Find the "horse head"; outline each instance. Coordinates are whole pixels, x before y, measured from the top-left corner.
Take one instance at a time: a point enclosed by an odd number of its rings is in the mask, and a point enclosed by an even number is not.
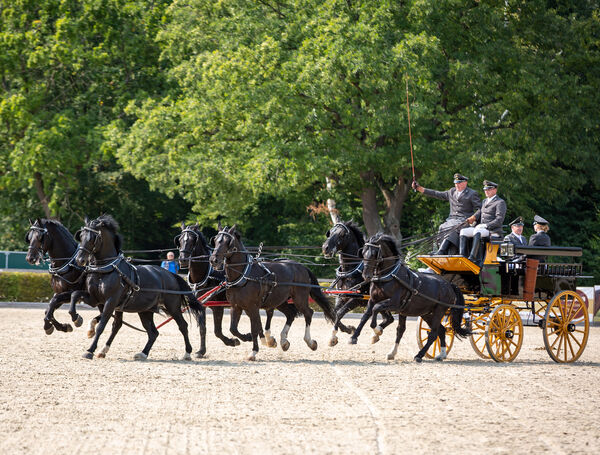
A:
[[[201,256],[207,256],[209,251],[208,244],[198,224],[186,226],[182,221],[181,228],[181,233],[173,239],[179,251],[179,263],[182,268],[189,268],[192,258],[197,258]]]
[[[117,256],[121,249],[122,240],[118,231],[119,227],[116,221],[109,215],[103,215],[91,221],[86,217],[85,224],[75,235],[75,240],[80,243],[79,250],[76,256],[75,260],[77,264],[83,267],[88,265],[93,257],[100,260]]]
[[[326,258],[330,258],[338,252],[349,255],[353,255],[357,256],[359,250],[364,244],[364,236],[359,227],[352,221],[346,222],[337,222],[326,234],[327,238],[322,246],[322,250],[323,254]]]
[[[29,264],[38,265],[42,259],[44,254],[48,251],[50,241],[47,228],[46,227],[45,220],[43,221],[38,217],[31,225],[25,237],[25,241],[29,244],[26,260]]]
[[[379,233],[371,237],[364,245],[362,253],[364,266],[363,273],[363,277],[367,282],[391,265],[389,264],[395,264],[400,256],[399,249],[395,239],[390,236]]]
[[[216,270],[222,270],[226,259],[231,257],[235,253],[241,250],[241,235],[236,229],[236,224],[230,228],[226,227],[220,230],[214,238],[214,247],[209,259],[211,266]]]

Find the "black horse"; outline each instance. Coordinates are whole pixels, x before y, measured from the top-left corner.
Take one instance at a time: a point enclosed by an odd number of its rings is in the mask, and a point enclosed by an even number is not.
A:
[[[258,336],[266,345],[266,339],[262,329],[259,310],[277,308],[286,315],[286,323],[281,333],[281,348],[286,351],[290,344],[286,337],[297,312],[304,314],[306,325],[304,339],[311,350],[317,350],[317,342],[311,338],[310,329],[313,311],[309,306],[309,294],[323,310],[326,319],[333,322],[335,317],[331,304],[321,290],[315,276],[308,268],[294,261],[286,260],[271,262],[257,262],[246,250],[234,226],[219,231],[215,238],[215,246],[210,258],[211,265],[216,269],[224,268],[228,283],[226,293],[228,301],[246,312],[251,321],[253,349],[247,360],[255,360],[258,352]],[[290,297],[294,306],[284,304]]]
[[[338,290],[349,290],[361,285],[356,289],[360,294],[367,295],[369,291],[369,283],[362,278],[363,265],[361,253],[365,242],[364,235],[356,223],[349,221],[336,223],[326,234],[327,238],[322,247],[323,256],[329,258],[338,253],[340,265],[336,271],[336,278],[332,284]],[[337,315],[329,345],[334,347],[338,342],[337,334],[338,328],[347,333],[352,334],[356,328],[341,324],[341,319],[350,311],[358,307],[366,307],[366,301],[361,296],[355,297],[338,294],[336,298],[335,311]],[[388,311],[383,311],[384,320],[381,325],[374,328],[375,333],[372,339],[373,343],[377,342],[384,329],[394,321],[393,315]]]
[[[189,341],[187,325],[182,313],[187,304],[199,323],[202,346],[200,352],[202,356],[205,352],[205,311],[203,306],[198,303],[189,287],[183,278],[167,270],[155,265],[146,265],[135,267],[126,261],[120,249],[121,241],[116,221],[107,214],[91,221],[86,220],[85,226],[76,234],[75,239],[80,241],[80,248],[75,257],[76,263],[80,266],[86,266],[86,288],[93,300],[105,304],[92,344],[83,357],[88,359],[92,359],[100,338],[111,315],[116,311],[113,324],[113,331],[102,353],[107,352],[113,339],[121,325],[123,312],[137,313],[148,335],[148,340],[142,351],[134,356],[136,360],[145,360],[159,333],[153,321],[153,314],[161,308],[175,320],[184,338],[185,348],[184,360],[191,359],[192,346]]]
[[[421,316],[427,323],[431,329],[426,343],[413,359],[420,363],[423,357],[435,339],[439,336],[441,351],[435,360],[443,360],[446,356],[445,329],[441,322],[448,308],[451,308],[450,315],[452,327],[456,336],[463,339],[472,333],[461,325],[465,304],[464,298],[458,287],[433,274],[415,272],[411,270],[402,262],[395,239],[389,235],[377,234],[367,241],[363,248],[364,278],[371,281],[369,304],[352,338],[354,344],[363,326],[370,317],[375,318],[380,311],[396,311],[399,315],[395,346],[387,356],[390,361],[395,357],[401,338],[405,330],[407,316]]]
[[[29,264],[38,264],[43,257],[47,253],[51,261],[49,269],[51,276],[51,286],[54,293],[44,317],[44,329],[49,336],[55,329],[65,332],[71,332],[74,328],[69,324],[61,324],[54,318],[54,311],[67,302],[72,302],[71,309],[77,301],[89,302],[89,295],[85,288],[85,276],[84,269],[75,263],[75,255],[77,251],[78,245],[74,238],[64,225],[55,220],[38,218],[30,227],[26,235],[25,240],[29,245],[26,259]],[[74,311],[70,310],[72,321],[76,327],[80,327],[84,320]],[[100,319],[99,315],[90,321],[90,327],[88,331],[88,336],[93,335],[95,326]]]
[[[181,233],[174,239],[179,251],[179,263],[182,268],[188,268],[188,281],[193,291],[197,296],[205,293],[225,281],[225,275],[223,271],[215,271],[209,263],[210,247],[198,224],[187,226],[182,222]],[[230,326],[230,331],[236,338],[227,338],[222,331],[222,321],[225,307],[219,306],[212,306],[214,325],[214,334],[228,346],[238,346],[241,340],[247,342],[252,340],[251,334],[241,334],[238,329],[238,323],[242,312],[236,307],[232,307]],[[227,297],[224,289],[212,295],[209,300],[219,302],[227,302]]]

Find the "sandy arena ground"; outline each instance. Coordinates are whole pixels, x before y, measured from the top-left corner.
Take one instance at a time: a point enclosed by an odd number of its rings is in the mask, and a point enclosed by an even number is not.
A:
[[[600,401],[598,390],[600,375],[600,328],[592,327],[586,351],[577,363],[562,366],[551,361],[543,347],[542,332],[536,328],[526,328],[523,349],[513,364],[499,364],[477,358],[468,341],[456,342],[447,361],[416,364],[412,359],[417,350],[415,321],[410,322],[395,362],[385,361],[396,332],[388,329],[378,344],[370,345],[371,331],[367,329],[355,347],[347,344],[348,335],[341,334],[338,347],[327,347],[330,327],[321,317],[313,321],[313,336],[320,344],[314,353],[303,342],[304,323],[298,319],[290,332],[290,351],[260,347],[259,362],[244,361],[250,345],[228,348],[213,336],[211,316],[208,322],[208,358],[189,362],[178,360],[183,353],[183,341],[173,322],[164,326],[147,362],[131,360],[145,343],[145,334],[123,327],[106,359],[83,360],[81,356],[91,343],[86,336],[87,322],[96,312],[80,309],[86,323],[71,333],[56,332],[47,337],[41,327],[45,306],[21,308],[0,304],[0,454],[231,454],[339,454],[459,453],[514,454],[559,454],[598,453],[600,449]],[[273,331],[278,335],[285,319],[276,316]],[[62,323],[71,319],[63,308],[55,314]],[[194,350],[199,345],[196,327],[191,328]],[[126,315],[125,320],[140,327],[137,315]],[[241,328],[250,330],[244,317]]]

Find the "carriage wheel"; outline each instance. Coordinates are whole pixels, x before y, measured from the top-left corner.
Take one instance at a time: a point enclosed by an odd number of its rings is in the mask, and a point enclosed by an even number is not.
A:
[[[470,326],[472,333],[469,338],[472,347],[476,354],[483,359],[491,359],[486,348],[485,338],[485,334],[487,323],[487,319],[488,313],[476,315],[474,314],[471,315]]]
[[[425,321],[420,316],[419,319],[417,334],[417,342],[420,350],[425,344],[431,331],[431,330]],[[448,354],[452,347],[454,340],[454,333],[448,313],[443,318],[441,322],[446,329],[446,353]],[[425,354],[426,358],[433,359],[440,353],[440,342],[438,337]]]
[[[568,363],[576,361],[582,354],[586,346],[589,333],[589,322],[587,306],[576,291],[565,290],[555,295],[547,306],[544,324],[544,343],[549,356],[557,363]]]
[[[497,307],[490,316],[487,328],[485,334],[485,341],[488,352],[493,360],[497,362],[511,362],[516,358],[521,348],[523,339],[523,324],[518,310],[509,304],[504,304]]]

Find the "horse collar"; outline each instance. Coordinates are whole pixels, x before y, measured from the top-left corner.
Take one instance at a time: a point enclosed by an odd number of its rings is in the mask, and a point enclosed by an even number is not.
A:
[[[395,276],[402,264],[402,262],[399,258],[396,264],[392,270],[387,274],[382,277],[375,276],[370,280],[375,282],[388,281],[394,278],[399,279]]]
[[[345,278],[354,274],[357,272],[363,271],[362,270],[364,266],[364,263],[361,261],[354,269],[348,272],[343,272],[341,269],[341,264],[336,270],[336,278]]]
[[[247,280],[247,275],[249,272],[253,262],[251,257],[247,252],[247,260],[248,260],[245,268],[241,276],[235,281],[230,283],[231,282],[226,282],[225,287],[228,288],[239,286],[246,284]]]
[[[211,264],[209,262],[209,265],[207,273],[205,277],[202,282],[196,283],[191,283],[191,280],[190,272],[188,272],[187,282],[192,284],[193,289],[194,291],[198,288],[199,288],[203,286],[207,283],[210,278],[213,271],[214,270]]]

